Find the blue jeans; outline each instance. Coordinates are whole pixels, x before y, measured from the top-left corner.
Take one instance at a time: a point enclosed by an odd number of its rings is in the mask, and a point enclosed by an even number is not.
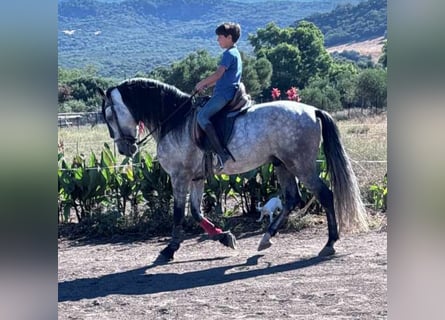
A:
[[[222,109],[230,100],[226,100],[222,95],[215,95],[217,96],[212,96],[210,100],[205,104],[203,108],[200,109],[197,115],[197,119],[198,123],[203,130],[207,125],[211,124],[210,118]]]

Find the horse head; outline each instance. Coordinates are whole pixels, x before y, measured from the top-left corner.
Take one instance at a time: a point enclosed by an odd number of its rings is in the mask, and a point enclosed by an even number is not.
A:
[[[138,150],[137,144],[138,124],[123,100],[120,92],[117,87],[111,87],[104,92],[101,88],[96,89],[102,98],[102,114],[109,130],[110,137],[113,139],[117,146],[119,153],[126,156],[133,156]]]
[[[138,146],[142,141],[137,142],[138,138],[138,132],[143,131],[138,129],[141,123],[147,128],[156,140],[172,130],[179,130],[185,123],[185,119],[188,113],[191,108],[190,95],[187,94],[172,86],[153,79],[136,77],[122,82],[118,85],[110,88],[105,92],[101,89],[97,90],[102,98],[102,113],[109,130],[110,136],[114,139],[120,153],[127,156],[132,156],[137,152]]]

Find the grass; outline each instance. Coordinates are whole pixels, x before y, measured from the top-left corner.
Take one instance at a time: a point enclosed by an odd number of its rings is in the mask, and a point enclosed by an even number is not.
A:
[[[94,126],[87,125],[79,127],[75,126],[59,128],[58,133],[58,137],[59,151],[63,151],[68,163],[77,155],[82,155],[89,156],[93,151],[98,156],[99,156],[106,142],[112,149],[118,161],[125,159],[117,151],[117,149],[112,139],[110,138],[106,124],[98,124]],[[156,147],[153,141],[149,139],[149,142],[144,147],[145,150],[151,154],[155,154]]]
[[[357,177],[360,186],[363,192],[367,191],[367,187],[373,184],[381,182],[387,171],[387,118],[385,114],[362,117],[357,117],[352,119],[339,121],[337,122],[345,148],[352,162],[353,169]]]

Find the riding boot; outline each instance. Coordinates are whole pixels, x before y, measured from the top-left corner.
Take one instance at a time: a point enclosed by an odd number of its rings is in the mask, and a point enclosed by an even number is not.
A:
[[[218,163],[218,167],[217,170],[220,171],[224,168],[224,163],[230,158],[230,154],[227,151],[222,145],[219,139],[215,129],[213,125],[211,124],[207,124],[203,129],[205,132],[213,148],[217,154]]]

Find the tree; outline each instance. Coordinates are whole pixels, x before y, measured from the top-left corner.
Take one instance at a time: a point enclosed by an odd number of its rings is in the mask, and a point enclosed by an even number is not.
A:
[[[254,52],[257,56],[261,56],[260,52],[265,50],[270,49],[282,43],[290,43],[292,29],[290,28],[281,29],[273,22],[271,22],[266,25],[266,28],[258,28],[256,34],[249,34],[248,39],[250,43],[254,48]]]
[[[272,63],[265,58],[258,59],[254,56],[249,56],[241,52],[241,54],[243,65],[243,71],[241,80],[245,85],[247,93],[255,100],[261,99],[262,94],[263,90],[269,87],[270,85],[272,74]]]
[[[356,103],[356,97],[355,92],[357,83],[358,71],[358,67],[354,63],[344,62],[338,62],[332,64],[329,71],[329,80],[334,88],[336,89],[340,96],[340,100],[343,108],[352,108]]]
[[[273,70],[273,67],[270,61],[265,58],[259,58],[255,60],[254,67],[258,76],[258,79],[260,83],[260,87],[264,89],[269,87]]]
[[[79,77],[68,82],[66,85],[70,87],[72,99],[82,101],[89,111],[97,110],[102,102],[101,97],[97,93],[97,88],[99,87],[103,89],[111,86],[113,82],[104,78],[92,77],[88,75],[84,75]],[[80,112],[81,110],[75,110]]]
[[[79,100],[69,100],[59,105],[59,112],[87,112],[85,103]]]
[[[273,72],[271,82],[272,86],[285,90],[292,86],[303,88],[307,85],[310,78],[316,76],[322,77],[327,75],[332,60],[329,54],[324,47],[323,33],[312,23],[305,21],[301,21],[298,25],[281,29],[273,23],[267,24],[265,29],[259,28],[256,34],[250,35],[248,39],[254,48],[254,52],[258,58],[267,58],[272,64]]]
[[[340,95],[337,90],[333,87],[328,78],[319,78],[317,77],[312,79],[308,85],[300,92],[301,101],[307,104],[312,105],[318,108],[331,112],[342,109],[342,105],[340,99]]]
[[[103,90],[114,84],[115,80],[99,77],[97,76],[97,72],[94,67],[88,66],[83,69],[66,69],[59,67],[58,70],[58,100],[59,104],[58,108],[59,112],[67,112],[71,111],[75,112],[96,111],[101,104],[101,99],[97,93],[96,89],[100,86]]]
[[[385,41],[382,48],[382,54],[379,59],[378,62],[385,68],[387,68],[387,40],[385,40]]]
[[[267,54],[267,58],[271,63],[273,67],[273,71],[271,81],[271,86],[286,89],[291,85],[302,86],[300,79],[301,54],[298,48],[286,43],[282,43],[277,46],[269,50]]]
[[[198,51],[190,54],[183,59],[172,64],[170,68],[154,69],[154,75],[164,79],[159,79],[178,88],[187,93],[193,92],[196,84],[201,80],[212,73],[217,69],[217,59],[213,57],[205,50],[198,50]]]
[[[62,103],[71,99],[72,99],[71,93],[71,89],[68,85],[64,84],[59,84],[58,87],[58,103]]]
[[[308,82],[310,78],[316,76],[323,77],[327,75],[330,66],[333,62],[331,57],[324,46],[324,37],[320,29],[310,22],[302,21],[297,25],[293,34],[292,40],[300,50],[301,54],[301,64],[299,68],[300,87],[304,87]]]
[[[378,108],[382,108],[386,107],[387,89],[387,77],[386,70],[379,68],[373,69],[365,69],[358,75],[356,91],[356,95],[360,102],[360,106],[363,108],[373,107]]]

